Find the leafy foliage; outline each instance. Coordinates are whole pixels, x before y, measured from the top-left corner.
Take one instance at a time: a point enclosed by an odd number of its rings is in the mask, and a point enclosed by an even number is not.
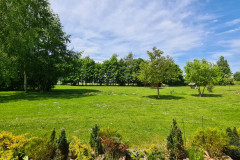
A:
[[[208,128],[205,130],[198,130],[193,137],[191,143],[193,147],[199,148],[205,150],[203,151],[207,151],[211,158],[217,158],[223,155],[223,151],[225,147],[227,147],[229,143],[229,139],[227,135],[223,132],[218,129],[214,128]]]
[[[196,83],[196,84],[198,88],[199,96],[202,97],[204,93],[205,88],[209,85],[212,85],[218,83],[220,79],[218,72],[218,67],[209,62],[204,59],[200,60],[194,59],[194,61],[192,62],[187,62],[187,65],[184,67],[186,75],[185,77],[187,83],[193,82]],[[201,86],[203,86],[203,88],[201,91]]]
[[[230,67],[226,59],[225,60],[223,56],[221,56],[217,62],[217,66],[219,67],[219,74],[221,78],[220,82],[219,80],[220,84],[225,84],[226,86],[225,82],[224,77],[225,79],[226,75],[231,75],[232,73],[230,69]]]
[[[234,73],[233,77],[234,75],[234,80],[239,81],[240,81],[240,72],[238,72]]]
[[[32,140],[33,139],[29,139],[25,138],[25,135],[14,136],[12,133],[4,132],[4,131],[0,133],[0,159],[22,159],[25,155],[24,148],[28,142]]]
[[[88,160],[92,159],[91,152],[90,154],[89,147],[86,145],[81,143],[79,139],[78,138],[74,136],[73,139],[73,141],[71,143],[72,148],[75,152],[75,156],[76,155],[78,159],[83,160]]]
[[[158,98],[160,98],[159,92],[159,88],[163,82],[170,80],[173,77],[177,75],[175,68],[175,65],[173,59],[168,56],[161,56],[163,55],[163,51],[160,50],[155,47],[153,47],[152,52],[148,51],[147,52],[147,53],[149,57],[149,61],[146,63],[142,63],[140,68],[144,70],[140,70],[140,74],[138,76],[139,80],[146,84],[146,82],[150,83],[153,86],[157,87]]]
[[[9,58],[8,64],[14,62],[14,65],[9,68],[4,68],[3,73],[0,73],[3,76],[7,83],[0,84],[2,88],[9,89],[13,88],[8,86],[10,81],[17,81],[18,87],[24,82],[24,90],[27,91],[27,86],[33,89],[37,88],[42,91],[48,91],[56,84],[59,77],[66,73],[64,71],[68,63],[72,58],[73,52],[67,50],[67,44],[69,41],[69,37],[62,31],[62,27],[59,19],[57,15],[53,14],[49,8],[49,4],[47,0],[36,1],[28,0],[17,1],[5,0],[0,2],[0,10],[5,14],[1,14],[0,35],[0,52],[7,55],[4,57],[0,57],[4,59]],[[5,64],[0,64],[1,67]]]
[[[203,151],[198,150],[193,148],[191,148],[187,150],[189,159],[192,160],[204,160],[204,156],[202,155],[204,155]]]
[[[152,144],[150,147],[150,148],[144,150],[145,153],[148,160],[163,160],[165,159],[161,150],[161,149],[156,146],[157,145]]]
[[[114,158],[118,157],[125,153],[125,152],[128,147],[122,141],[122,137],[118,132],[117,130],[109,127],[101,129],[99,133],[99,137],[100,137],[103,148],[104,151],[107,156]]]
[[[32,138],[30,142],[26,145],[25,150],[26,155],[30,156],[29,157],[29,158],[36,159],[53,159],[55,155],[54,156],[55,150],[55,146],[54,142],[52,142],[50,138],[45,136],[46,137],[40,138]]]

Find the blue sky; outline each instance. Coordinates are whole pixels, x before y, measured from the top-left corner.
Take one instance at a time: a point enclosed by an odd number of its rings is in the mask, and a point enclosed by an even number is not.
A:
[[[220,56],[224,56],[228,61],[231,68],[232,72],[240,71],[240,0],[50,0],[52,10],[59,15],[63,28],[66,33],[71,35],[71,43],[68,48],[74,48],[75,51],[84,51],[84,56],[88,55],[96,61],[100,62],[110,58],[113,53],[117,53],[120,57],[125,57],[129,52],[133,52],[135,58],[140,57],[146,59],[148,58],[146,51],[151,50],[154,45],[166,54],[174,58],[175,63],[179,64],[181,68],[186,65],[186,61],[191,61],[195,58],[199,59],[204,58],[214,63],[218,60]]]

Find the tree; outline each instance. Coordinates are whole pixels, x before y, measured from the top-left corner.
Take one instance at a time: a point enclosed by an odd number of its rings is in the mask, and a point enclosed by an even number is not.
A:
[[[166,82],[163,83],[168,83],[172,85],[184,85],[184,81],[183,72],[180,68],[179,65],[175,64],[175,68],[176,76],[172,77],[171,79]]]
[[[59,135],[59,139],[57,139],[56,144],[57,149],[56,153],[57,151],[56,155],[58,159],[59,158],[61,160],[67,160],[69,151],[69,143],[66,138],[66,134],[64,128],[61,132],[60,137]]]
[[[174,67],[175,65],[173,59],[168,56],[162,56],[163,52],[155,47],[153,47],[153,52],[147,51],[148,56],[149,54],[149,59],[147,67],[148,69],[147,73],[145,71],[141,71],[140,69],[140,79],[144,79],[146,78],[146,73],[148,77],[148,79],[147,77],[148,82],[157,88],[157,95],[159,99],[160,97],[159,92],[159,88],[163,82],[168,80],[173,77],[176,76],[175,67]],[[145,83],[147,82],[145,81],[141,81]],[[141,78],[141,73],[143,74]],[[147,64],[142,64],[145,65]]]
[[[240,81],[240,72],[238,72],[234,73],[233,77],[234,75],[234,80],[239,81]]]
[[[141,81],[139,81],[138,76],[138,74],[140,70],[140,65],[144,60],[141,58],[137,58],[139,59],[133,59],[132,75],[133,81],[132,79],[133,82],[133,86],[136,82],[137,85],[142,85]]]
[[[128,52],[130,53],[124,58],[124,61],[126,65],[125,78],[128,84],[129,86],[130,84],[133,80],[133,61],[134,61],[133,57],[133,53],[132,52]]]
[[[226,74],[223,79],[223,83],[224,85],[228,85],[229,87],[230,90],[230,85],[233,85],[234,83],[234,81],[231,74]]]
[[[181,130],[177,125],[177,123],[175,119],[173,119],[173,125],[171,126],[171,130],[169,136],[167,138],[167,148],[170,153],[169,152],[169,156],[170,160],[181,160],[185,158],[186,157],[183,143],[182,134]]]
[[[149,68],[149,66],[147,61],[143,61],[140,65],[140,70],[137,77],[144,85],[145,87],[149,81],[149,73],[150,75],[149,70],[148,66]]]
[[[85,84],[86,86],[88,82],[89,83],[93,82],[94,78],[94,74],[95,62],[92,58],[91,60],[89,56],[88,56],[86,57],[82,60],[83,65],[82,63],[82,66],[83,78],[85,82]]]
[[[117,54],[113,54],[109,61],[109,65],[108,70],[109,75],[108,75],[110,79],[112,84],[115,85],[116,85],[116,81],[119,73],[118,68],[119,70],[118,62],[118,58],[117,60],[118,55]]]
[[[221,84],[224,84],[224,79],[225,75],[231,75],[232,73],[230,69],[230,67],[227,61],[227,59],[226,61],[222,55],[218,61],[217,60],[217,65],[219,68],[219,74],[220,74],[222,79],[220,81]]]
[[[0,1],[0,51],[6,54],[10,58],[15,60],[17,71],[21,75],[19,80],[23,81],[25,93],[29,85],[33,88],[37,87],[41,90],[47,91],[51,89],[63,73],[63,67],[71,60],[72,52],[68,51],[66,45],[69,41],[69,37],[62,31],[62,27],[58,16],[52,13],[49,8],[49,4],[47,0],[36,1],[30,0],[15,1],[9,0]]]
[[[193,82],[196,83],[196,84],[198,88],[199,96],[202,97],[204,93],[205,88],[209,85],[218,83],[221,78],[218,73],[219,73],[219,70],[217,66],[209,62],[204,59],[200,60],[194,59],[193,63],[188,61],[185,67],[184,67],[186,75],[185,77],[187,83]],[[203,88],[201,91],[201,86],[203,86]]]
[[[127,67],[125,61],[121,58],[118,62],[118,67],[119,65],[118,70],[117,82],[120,86],[124,86],[126,82],[126,75],[125,77],[126,73],[126,69]]]
[[[95,155],[99,155],[99,154],[103,153],[102,147],[101,140],[99,136],[99,132],[100,130],[98,126],[96,124],[94,128],[92,128],[92,132],[91,134],[89,143],[92,149],[94,150],[95,154]]]

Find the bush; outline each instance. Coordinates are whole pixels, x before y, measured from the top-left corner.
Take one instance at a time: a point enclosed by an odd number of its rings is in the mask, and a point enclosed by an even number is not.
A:
[[[164,160],[164,157],[162,152],[157,146],[153,144],[153,145],[150,146],[150,148],[144,150],[145,153],[148,160]]]
[[[102,129],[101,130],[99,133],[99,137],[101,140],[102,145],[103,147],[103,151],[104,151],[106,156],[111,156],[108,158],[114,158],[119,157],[124,154],[125,154],[125,152],[128,147],[122,141],[122,137],[118,132],[116,129],[113,129],[109,127]]]
[[[171,126],[171,130],[169,136],[167,138],[167,148],[169,152],[169,158],[172,160],[176,160],[174,159],[180,160],[181,158],[181,160],[185,158],[186,156],[183,143],[182,134],[181,130],[180,129],[177,125],[177,123],[175,119],[173,119],[173,125]]]
[[[227,147],[229,143],[229,139],[227,135],[223,132],[218,129],[214,128],[207,128],[205,131],[201,130],[197,131],[193,137],[192,142],[191,140],[191,145],[199,149],[203,149],[203,150],[207,151],[210,157],[215,158],[219,157],[223,155],[223,149]]]
[[[90,154],[89,147],[86,145],[81,143],[79,139],[78,138],[74,136],[73,139],[73,141],[71,143],[72,149],[73,149],[75,153],[73,154],[78,158],[76,159],[84,160],[88,160],[92,159],[91,152]]]
[[[198,150],[193,148],[187,150],[189,159],[192,160],[204,160],[204,155],[203,151]]]
[[[224,153],[228,155],[233,159],[237,159],[236,160],[240,159],[240,150],[239,135],[235,126],[233,129],[233,131],[229,126],[226,130],[226,132],[228,136],[230,139],[230,145],[232,146],[230,146],[226,148],[225,147]]]
[[[0,159],[23,159],[23,158],[25,155],[24,148],[26,145],[31,139],[29,139],[25,138],[26,133],[25,135],[14,136],[12,133],[6,132],[1,132],[0,135]]]
[[[69,143],[66,138],[66,135],[65,130],[62,130],[60,135],[56,142],[56,155],[57,159],[66,160],[67,160],[69,151]]]
[[[36,138],[36,137],[31,139],[31,141],[29,141],[25,148],[25,153],[30,157],[28,158],[35,159],[53,159],[55,156],[55,149],[56,151],[55,144],[55,130],[54,128],[50,137],[45,136],[42,138]]]
[[[233,129],[233,131],[229,126],[226,130],[226,132],[228,136],[230,139],[230,145],[239,146],[240,145],[239,140],[239,135],[235,126]]]

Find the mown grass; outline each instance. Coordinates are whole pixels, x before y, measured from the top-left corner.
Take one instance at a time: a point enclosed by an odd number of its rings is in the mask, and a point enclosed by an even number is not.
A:
[[[101,127],[105,127],[109,126],[118,129],[123,136],[124,140],[128,142],[132,148],[139,148],[146,147],[153,143],[158,144],[165,140],[170,131],[172,119],[176,118],[179,126],[183,129],[183,120],[186,137],[189,138],[198,128],[202,128],[202,115],[203,117],[203,127],[218,127],[224,130],[229,126],[233,126],[240,127],[240,85],[228,86],[216,86],[213,93],[206,92],[203,98],[198,97],[197,90],[186,87],[169,87],[160,89],[160,94],[161,98],[157,99],[156,90],[148,87],[90,86],[65,86],[57,85],[53,92],[45,93],[31,92],[26,94],[20,91],[0,92],[0,130],[9,131],[15,134],[29,133],[29,136],[40,136],[49,132],[55,127],[59,133],[61,128],[65,128],[69,139],[73,136],[79,137],[83,142],[88,143],[89,138],[92,127],[97,124]]]

